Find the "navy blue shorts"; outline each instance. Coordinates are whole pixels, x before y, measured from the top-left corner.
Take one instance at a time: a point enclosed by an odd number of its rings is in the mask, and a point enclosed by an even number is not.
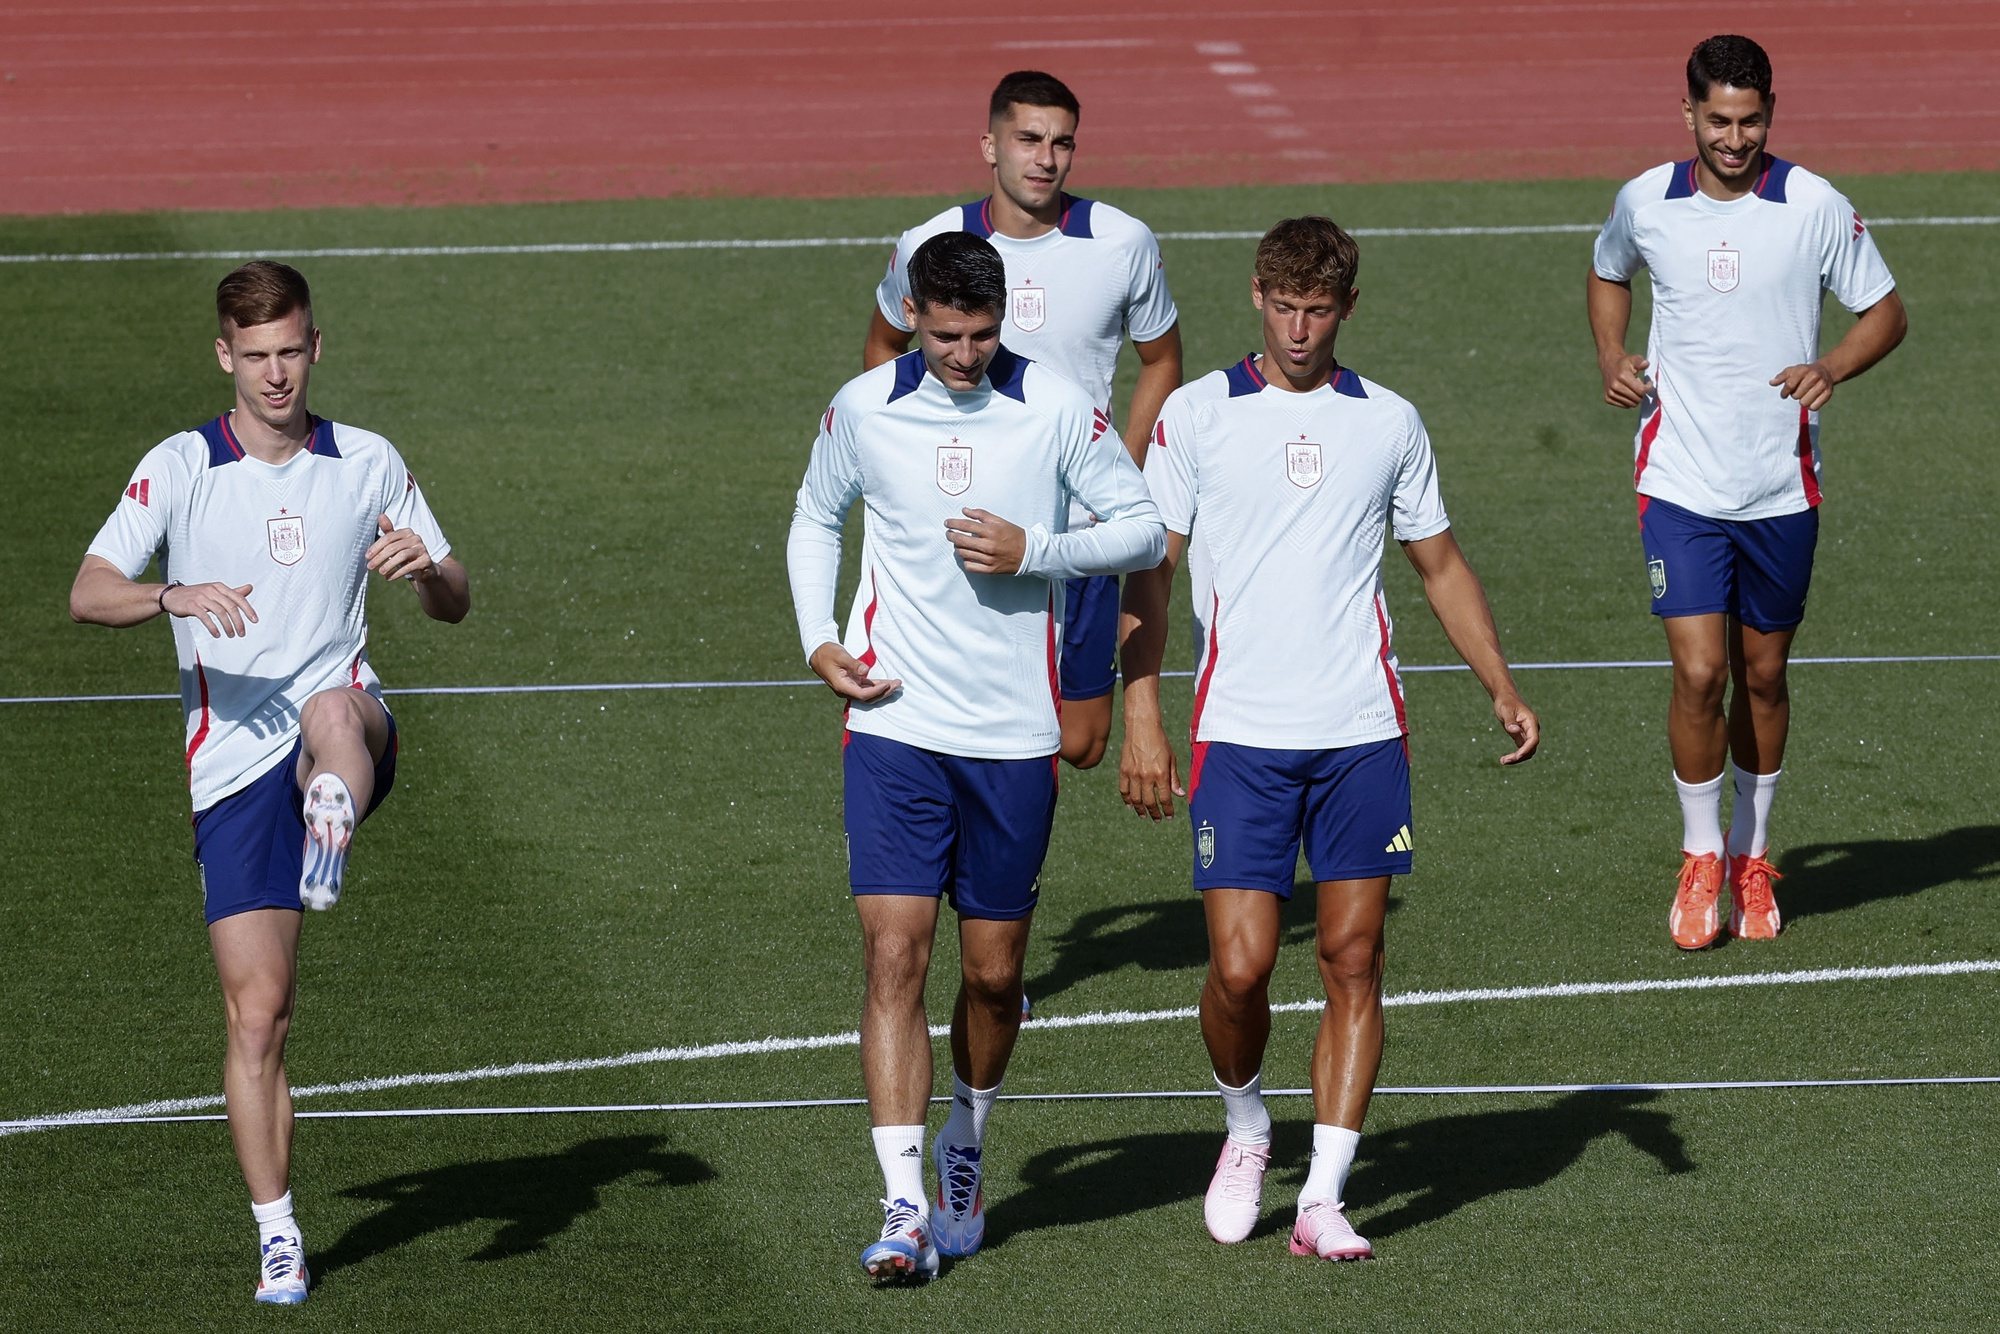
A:
[[[1222,742],[1196,743],[1190,773],[1189,822],[1194,834],[1194,888],[1238,888],[1268,891],[1289,899],[1302,845],[1313,880],[1321,882],[1408,874],[1412,865],[1412,804],[1407,749],[1402,737],[1343,748],[1307,750],[1270,749]]]
[[[1770,632],[1795,628],[1803,620],[1819,526],[1818,508],[1766,519],[1733,521],[1708,518],[1658,498],[1641,496],[1639,521],[1655,615],[1663,618],[1725,613],[1754,630]]]
[[[246,787],[219,800],[194,817],[195,858],[201,867],[207,923],[262,907],[301,910],[300,890],[304,844],[303,795],[296,772],[303,745],[302,736],[282,761]],[[388,746],[375,767],[374,791],[363,819],[381,804],[393,786],[397,764],[398,736],[394,716],[390,716]]]
[[[980,759],[941,754],[879,736],[848,732],[843,741],[844,815],[852,893],[945,897],[962,917],[1011,921],[1030,915],[1038,901],[1038,878],[1050,838],[1057,793],[1055,756],[1015,760]]]
[[[1109,576],[1073,578],[1066,581],[1064,634],[1060,663],[1060,694],[1064,700],[1087,700],[1111,694],[1117,677],[1117,638],[1120,603],[1119,579]]]

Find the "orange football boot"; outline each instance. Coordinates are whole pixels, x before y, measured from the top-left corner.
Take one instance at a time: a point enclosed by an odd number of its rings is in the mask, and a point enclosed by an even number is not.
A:
[[[1675,944],[1684,950],[1697,950],[1707,947],[1716,939],[1720,929],[1718,898],[1723,885],[1724,861],[1714,853],[1694,854],[1683,851],[1683,862],[1669,919],[1670,933]]]
[[[1772,882],[1783,877],[1762,855],[1731,856],[1728,860],[1728,874],[1734,902],[1729,924],[1730,933],[1738,939],[1773,940],[1782,930],[1781,916],[1773,894]]]

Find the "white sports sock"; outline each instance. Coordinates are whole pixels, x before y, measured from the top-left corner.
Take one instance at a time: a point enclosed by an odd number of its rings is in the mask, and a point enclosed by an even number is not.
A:
[[[1261,1096],[1261,1072],[1240,1088],[1228,1086],[1217,1075],[1216,1083],[1224,1101],[1228,1137],[1241,1145],[1268,1146],[1271,1141],[1271,1121]]]
[[[1360,1141],[1360,1132],[1339,1126],[1315,1123],[1313,1130],[1313,1145],[1308,1176],[1299,1196],[1301,1206],[1314,1201],[1328,1201],[1343,1204],[1344,1188]]]
[[[1000,1089],[1000,1084],[981,1090],[970,1087],[953,1072],[953,1096],[950,1115],[938,1137],[950,1143],[970,1148],[981,1148],[987,1121]]]
[[[1698,855],[1706,853],[1721,855],[1726,848],[1720,821],[1719,800],[1722,784],[1722,774],[1703,783],[1689,784],[1681,780],[1676,772],[1674,780],[1682,811],[1684,830],[1682,846],[1684,851]]]
[[[924,1216],[928,1217],[928,1201],[923,1182],[923,1154],[922,1143],[925,1127],[918,1125],[874,1126],[872,1133],[875,1150],[885,1181],[885,1197],[891,1202],[902,1200],[917,1207]]]
[[[293,1210],[292,1193],[288,1190],[280,1198],[267,1203],[252,1203],[252,1213],[258,1227],[260,1248],[275,1236],[284,1236],[302,1242]]]
[[[1769,850],[1769,820],[1782,768],[1768,774],[1753,774],[1733,765],[1734,791],[1733,813],[1728,840],[1728,851],[1731,856],[1762,855]]]

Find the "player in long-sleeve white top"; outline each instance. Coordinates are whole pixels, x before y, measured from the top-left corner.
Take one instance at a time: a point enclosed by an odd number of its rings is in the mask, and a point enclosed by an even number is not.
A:
[[[915,328],[904,310],[907,260],[923,242],[943,232],[963,230],[988,239],[1006,262],[1008,288],[1003,327],[1004,345],[1079,384],[1108,419],[1117,416],[1111,392],[1121,349],[1129,338],[1139,366],[1129,405],[1116,427],[1134,461],[1142,467],[1160,405],[1181,380],[1182,352],[1178,318],[1157,240],[1144,222],[1109,204],[1068,194],[1064,188],[1075,159],[1081,106],[1063,82],[1042,71],[1022,70],[1003,75],[991,93],[981,151],[993,177],[988,196],[942,211],[901,235],[878,287],[863,354],[864,369],[902,356]],[[1111,576],[1082,576],[1069,580],[1060,669],[1064,761],[1083,769],[1100,763],[1108,740],[1116,672],[1118,582]],[[1070,525],[1080,529],[1090,521],[1088,508],[1072,503]]]
[[[814,671],[849,703],[843,765],[850,880],[862,929],[867,988],[861,1029],[863,1069],[885,1189],[883,1230],[860,1260],[876,1279],[924,1278],[936,1272],[939,1254],[971,1255],[983,1239],[982,1135],[1020,1024],[1022,964],[1054,807],[1064,578],[1152,567],[1164,553],[1164,530],[1140,474],[1087,394],[999,344],[1005,269],[989,242],[962,231],[930,239],[911,257],[906,311],[920,347],[847,383],[824,415],[792,520],[787,556],[801,645]],[[962,984],[953,1022],[954,1108],[933,1147],[939,1182],[935,1214],[923,1185],[922,1142],[932,1074],[923,993],[942,894],[959,913]],[[866,507],[859,587],[844,636],[832,616],[843,520],[855,501]],[[1100,517],[1094,526],[1067,531],[1072,497]]]
[[[1608,404],[1641,410],[1635,440],[1634,483],[1653,611],[1665,628],[1673,668],[1668,737],[1683,821],[1682,864],[1669,917],[1670,936],[1685,950],[1706,947],[1721,931],[1720,895],[1726,877],[1733,901],[1728,930],[1739,938],[1770,939],[1782,928],[1768,854],[1768,825],[1789,729],[1787,659],[1806,606],[1822,500],[1819,415],[1838,383],[1864,372],[1899,344],[1908,324],[1894,281],[1860,215],[1827,181],[1765,150],[1775,103],[1769,57],[1747,37],[1724,35],[1699,43],[1689,58],[1683,117],[1696,142],[1694,158],[1653,168],[1623,186],[1595,245],[1587,305]],[[1646,355],[1626,352],[1633,279],[1642,268],[1651,276],[1653,312]],[[1824,291],[1859,317],[1831,350],[1818,351]],[[1725,840],[1718,810],[1724,759],[1735,766],[1734,814]]]
[[[1242,1242],[1257,1224],[1272,1135],[1260,1088],[1283,900],[1290,897],[1301,849],[1317,886],[1317,956],[1328,999],[1313,1055],[1314,1150],[1289,1248],[1326,1259],[1363,1259],[1373,1250],[1348,1224],[1340,1203],[1382,1051],[1381,964],[1390,879],[1411,869],[1412,823],[1405,709],[1380,575],[1385,528],[1403,546],[1448,637],[1491,696],[1495,716],[1517,744],[1501,763],[1526,761],[1539,745],[1539,722],[1515,690],[1480,582],[1454,540],[1440,496],[1429,437],[1411,404],[1335,361],[1336,333],[1354,308],[1358,251],[1352,238],[1328,219],[1307,216],[1276,224],[1258,246],[1251,295],[1262,317],[1263,351],[1181,388],[1164,405],[1145,472],[1168,531],[1166,561],[1126,581],[1126,728],[1120,786],[1128,805],[1157,821],[1186,795],[1212,960],[1201,1000],[1201,1028],[1224,1104],[1228,1133],[1205,1201],[1205,1223],[1217,1242]],[[1190,565],[1199,658],[1186,791],[1160,718],[1159,675],[1173,572],[1185,549]]]
[[[147,453],[85,557],[70,594],[76,620],[121,628],[169,615],[180,668],[196,857],[228,1025],[224,1083],[229,1124],[260,1236],[259,1302],[289,1304],[306,1300],[309,1279],[289,1186],[292,1115],[283,1059],[296,980],[302,904],[324,909],[337,899],[352,833],[394,783],[397,734],[366,652],[365,598],[369,575],[409,581],[426,615],[457,622],[470,610],[468,581],[400,454],[381,436],[312,416],[306,387],[321,344],[305,279],[289,266],[257,260],[230,272],[217,288],[218,362],[234,381],[235,407],[207,425],[171,436]],[[159,552],[162,582],[135,582]]]

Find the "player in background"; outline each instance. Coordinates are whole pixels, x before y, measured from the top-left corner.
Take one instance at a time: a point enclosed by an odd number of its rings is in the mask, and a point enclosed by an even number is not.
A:
[[[1113,418],[1112,383],[1121,344],[1130,336],[1140,365],[1122,431],[1125,447],[1141,468],[1161,403],[1182,381],[1182,353],[1177,314],[1154,235],[1142,222],[1107,204],[1064,193],[1076,147],[1079,103],[1062,81],[1035,70],[1006,74],[993,91],[981,151],[994,176],[989,197],[949,209],[903,234],[878,290],[863,355],[864,369],[892,360],[909,348],[913,326],[904,311],[906,261],[924,241],[942,232],[964,230],[986,238],[1002,256],[1007,269],[1006,345],[1083,386],[1107,419]],[[1117,671],[1118,587],[1114,577],[1069,580],[1063,606],[1061,754],[1073,766],[1087,769],[1100,763],[1107,745]],[[1071,528],[1087,525],[1090,515],[1080,505],[1071,513]]]
[[[1020,1028],[1022,961],[1055,807],[1058,746],[1056,640],[1061,579],[1151,567],[1164,551],[1163,530],[1140,473],[1122,449],[1101,447],[1108,424],[1087,393],[999,342],[1008,284],[1000,254],[983,238],[953,230],[922,243],[910,258],[901,317],[916,330],[919,347],[841,387],[820,424],[789,532],[788,568],[802,645],[812,668],[848,704],[842,763],[850,882],[860,924],[866,983],[860,1045],[876,1150],[885,1181],[884,1228],[860,1259],[877,1279],[930,1277],[943,1254],[972,1255],[983,1240],[982,1158],[985,1126]],[[951,1025],[954,1103],[932,1149],[939,1180],[935,1217],[923,1187],[923,1140],[933,1069],[923,996],[942,894],[958,913],[962,974]],[[832,617],[844,518],[857,500],[866,508],[860,579],[844,638]],[[1071,498],[1086,504],[1100,522],[1066,532]]]
[[[1312,1053],[1313,1152],[1289,1249],[1328,1259],[1364,1259],[1373,1251],[1344,1218],[1343,1195],[1382,1054],[1384,927],[1391,877],[1411,870],[1412,818],[1404,701],[1380,576],[1385,527],[1401,543],[1448,638],[1491,697],[1494,714],[1516,745],[1501,764],[1527,761],[1539,746],[1539,721],[1515,690],[1482,587],[1450,531],[1426,431],[1411,404],[1335,360],[1336,335],[1355,308],[1358,250],[1352,238],[1323,216],[1282,220],[1259,242],[1250,296],[1262,319],[1262,352],[1179,389],[1165,404],[1145,475],[1168,530],[1165,562],[1126,580],[1125,717],[1120,791],[1137,813],[1162,820],[1185,795],[1194,836],[1194,886],[1201,891],[1212,958],[1200,1001],[1201,1028],[1225,1107],[1227,1135],[1205,1202],[1206,1225],[1217,1242],[1241,1242],[1256,1227],[1272,1129],[1261,1095],[1261,1070],[1270,1027],[1269,986],[1301,846],[1317,888],[1317,965],[1328,997]],[[1173,574],[1185,550],[1190,567],[1198,661],[1186,790],[1162,725],[1158,685]]]
[[[1720,932],[1719,896],[1726,875],[1732,894],[1730,934],[1747,939],[1773,939],[1781,929],[1767,835],[1789,727],[1788,657],[1804,612],[1819,524],[1820,484],[1819,415],[1838,384],[1872,367],[1902,341],[1908,322],[1893,280],[1859,214],[1830,183],[1765,151],[1775,106],[1770,61],[1756,42],[1724,34],[1699,43],[1688,60],[1683,115],[1695,142],[1692,159],[1657,166],[1624,185],[1596,242],[1586,301],[1607,404],[1640,409],[1634,478],[1653,612],[1664,624],[1673,669],[1667,733],[1683,821],[1682,864],[1669,917],[1670,936],[1683,950],[1707,947]],[[1653,313],[1646,355],[1626,352],[1634,274],[1651,274]],[[1860,316],[1831,350],[1819,353],[1823,289]],[[1725,757],[1735,761],[1733,817],[1725,842],[1718,808]]]
[[[338,899],[354,827],[386,796],[395,776],[397,733],[366,651],[365,601],[369,574],[408,581],[428,617],[457,623],[470,609],[468,581],[398,451],[379,435],[317,417],[307,407],[308,381],[322,349],[306,280],[286,264],[255,260],[229,273],[217,288],[217,359],[234,384],[234,406],[211,423],[169,437],[144,455],[120,502],[88,549],[69,597],[74,620],[122,629],[168,615],[179,662],[195,851],[227,1021],[224,1081],[229,1128],[260,1236],[259,1303],[304,1302],[309,1280],[289,1183],[293,1119],[283,1054],[295,994],[302,905],[324,909]],[[162,548],[158,582],[135,582]]]

